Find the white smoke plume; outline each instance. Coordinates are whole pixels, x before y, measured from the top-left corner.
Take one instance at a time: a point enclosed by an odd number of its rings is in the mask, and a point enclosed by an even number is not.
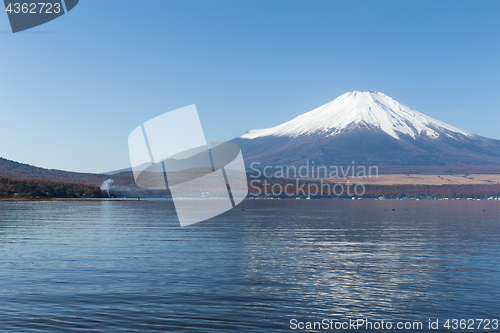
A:
[[[106,180],[105,180],[101,186],[100,188],[101,190],[105,190],[108,194],[109,197],[109,191],[111,190],[112,184],[114,181],[114,180],[110,178]]]

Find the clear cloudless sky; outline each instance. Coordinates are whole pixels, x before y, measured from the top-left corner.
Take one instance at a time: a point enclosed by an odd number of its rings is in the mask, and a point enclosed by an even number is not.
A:
[[[55,20],[24,32],[12,34],[6,12],[0,13],[0,157],[47,168],[89,172],[104,172],[130,166],[127,143],[129,133],[140,124],[162,113],[196,103],[207,141],[226,141],[238,136],[250,129],[265,128],[280,124],[330,101],[346,92],[356,90],[374,90],[383,92],[413,109],[460,128],[491,138],[500,139],[500,1],[312,1],[274,0],[252,1],[82,0],[72,11]]]

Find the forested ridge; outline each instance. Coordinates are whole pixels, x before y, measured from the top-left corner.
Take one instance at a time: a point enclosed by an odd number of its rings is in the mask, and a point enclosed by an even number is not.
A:
[[[67,183],[81,183],[89,185],[101,185],[108,177],[108,176],[101,174],[82,173],[42,168],[5,159],[0,157],[0,176],[16,179],[33,179]]]
[[[108,193],[95,186],[82,184],[76,184],[39,180],[11,179],[13,178],[0,177],[0,198],[13,198],[17,197],[36,198],[101,198],[108,197]]]

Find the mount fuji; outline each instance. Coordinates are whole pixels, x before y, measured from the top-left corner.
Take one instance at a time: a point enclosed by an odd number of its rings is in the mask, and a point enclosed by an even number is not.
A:
[[[248,167],[252,162],[261,162],[260,167],[269,166],[305,165],[308,161],[318,165],[349,165],[353,162],[357,165],[376,165],[382,167],[382,172],[423,173],[438,173],[442,172],[463,173],[481,172],[492,173],[500,173],[500,140],[489,139],[455,127],[429,117],[402,104],[381,92],[365,91],[356,91],[346,93],[326,104],[275,127],[249,131],[232,141],[241,147]]]

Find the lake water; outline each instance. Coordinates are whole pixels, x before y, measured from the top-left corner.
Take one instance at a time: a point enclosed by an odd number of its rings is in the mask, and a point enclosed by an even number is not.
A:
[[[208,221],[180,229],[172,202],[166,200],[148,201],[108,201],[0,202],[0,331],[27,332],[269,332],[292,331],[290,321],[304,322],[328,319],[341,322],[359,318],[390,321],[421,321],[426,332],[429,319],[439,319],[440,331],[455,331],[442,328],[445,319],[500,318],[500,201],[296,200],[247,200],[236,208]]]

